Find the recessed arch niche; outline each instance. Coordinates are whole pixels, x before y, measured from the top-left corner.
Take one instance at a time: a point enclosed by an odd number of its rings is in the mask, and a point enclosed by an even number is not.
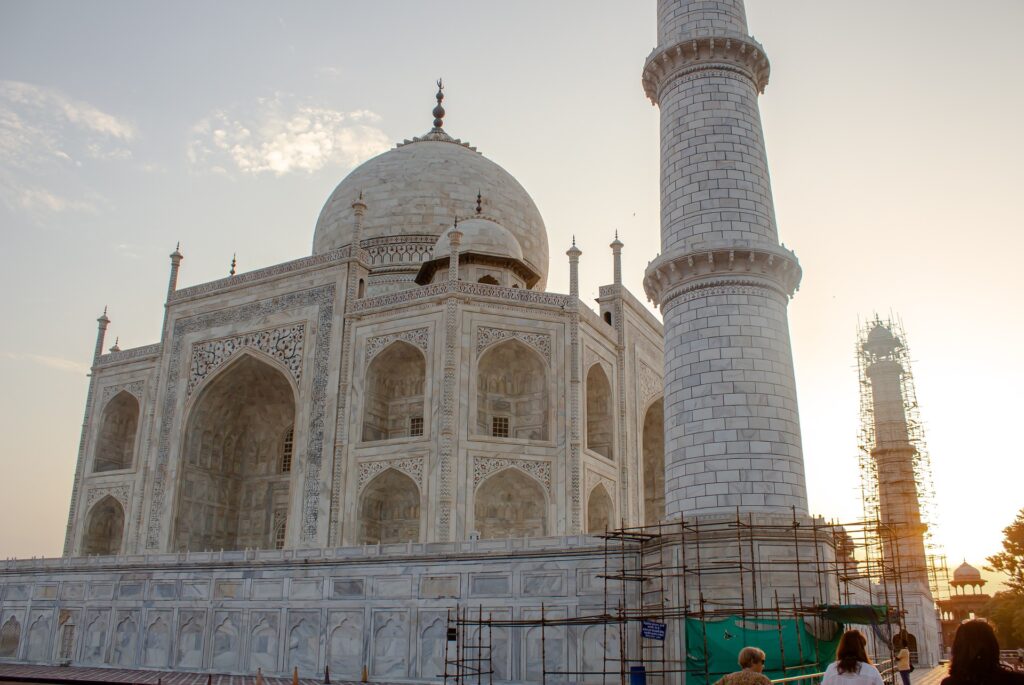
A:
[[[644,497],[644,521],[647,526],[660,522],[665,516],[664,412],[663,399],[659,399],[649,406],[644,418],[642,440],[642,458]]]
[[[586,447],[591,450],[609,459],[613,458],[613,423],[612,412],[613,400],[610,382],[601,364],[595,364],[590,367],[586,377]]]
[[[81,548],[81,554],[85,556],[96,555],[118,555],[121,551],[124,526],[124,511],[120,502],[112,496],[108,495],[101,499],[92,507],[87,515]]]
[[[139,403],[135,396],[126,391],[120,391],[103,407],[94,455],[93,472],[103,472],[131,468],[133,460],[135,441],[139,421],[140,409]]]
[[[475,527],[482,539],[514,537],[541,537],[547,534],[547,499],[540,483],[516,468],[506,468],[490,476],[477,488],[474,500]]]
[[[420,511],[421,505],[419,488],[410,476],[390,468],[385,470],[368,483],[360,498],[360,523],[359,540],[361,544],[381,544],[420,541]]]
[[[593,534],[605,532],[613,528],[614,514],[614,506],[612,498],[603,484],[598,484],[592,489],[587,501],[587,532]]]
[[[547,367],[538,352],[518,340],[510,339],[489,347],[479,359],[477,373],[477,419],[475,429],[477,435],[535,440],[549,440],[549,400]]]
[[[172,548],[178,550],[206,550],[271,549],[276,547],[275,533],[287,518],[291,473],[281,473],[282,438],[295,424],[295,393],[285,373],[277,364],[251,353],[242,352],[204,386],[192,407],[186,425],[180,469],[177,507]]]
[[[405,341],[395,341],[373,358],[366,371],[365,396],[363,414],[362,438],[364,442],[383,440],[410,436],[417,425],[422,432],[424,412],[424,390],[426,382],[426,361],[422,351]]]

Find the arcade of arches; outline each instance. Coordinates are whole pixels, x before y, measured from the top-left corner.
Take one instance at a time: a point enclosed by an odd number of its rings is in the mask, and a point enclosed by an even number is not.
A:
[[[664,416],[663,399],[659,399],[648,408],[643,422],[642,443],[642,454],[644,501],[644,524],[651,525],[659,522],[665,517],[665,504],[664,439]]]
[[[478,488],[474,501],[475,527],[482,539],[532,537],[543,537],[547,530],[547,501],[543,488],[537,481],[515,468],[507,468],[487,478]]]
[[[81,551],[82,555],[115,555],[121,552],[124,524],[124,512],[120,503],[114,498],[108,495],[95,504],[89,513],[86,522]]]
[[[586,447],[609,459],[613,458],[612,443],[613,439],[612,396],[611,387],[606,374],[600,364],[594,364],[587,373],[586,380]]]
[[[381,544],[420,541],[420,512],[421,506],[419,489],[410,477],[393,469],[387,469],[377,476],[368,484],[361,497],[359,543],[364,544]]]
[[[130,468],[133,460],[135,438],[138,426],[140,410],[138,400],[127,391],[121,391],[104,407],[96,445],[93,472],[103,472]]]
[[[536,440],[549,440],[548,424],[549,403],[546,367],[537,353],[518,340],[506,340],[488,349],[480,358],[478,366],[476,435]]]
[[[362,438],[364,442],[390,439],[422,434],[424,411],[424,388],[426,380],[426,365],[424,356],[417,348],[403,341],[397,341],[390,345],[373,359],[366,372],[366,393],[364,405]]]
[[[203,389],[190,413],[184,442],[173,546],[174,550],[265,549],[283,546],[289,497],[291,464],[286,472],[282,457],[295,422],[295,394],[284,373],[274,366],[246,353],[234,360]]]

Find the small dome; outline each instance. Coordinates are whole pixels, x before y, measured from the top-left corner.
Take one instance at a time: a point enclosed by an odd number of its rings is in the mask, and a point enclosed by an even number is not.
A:
[[[887,327],[880,322],[877,322],[868,334],[867,339],[864,345],[864,350],[876,356],[886,356],[891,354],[900,347],[899,341]]]
[[[980,571],[965,561],[953,572],[953,582],[964,583],[974,583],[981,582],[982,578]]]
[[[459,222],[458,230],[463,234],[459,249],[460,253],[471,253],[512,259],[524,261],[522,248],[512,233],[494,221],[483,217],[476,217]],[[450,235],[452,227],[443,232],[434,247],[432,257],[436,259],[450,255]]]

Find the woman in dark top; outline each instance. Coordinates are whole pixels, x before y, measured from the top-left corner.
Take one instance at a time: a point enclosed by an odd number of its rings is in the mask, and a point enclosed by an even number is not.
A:
[[[964,622],[958,628],[953,641],[949,671],[949,676],[942,681],[941,685],[1024,685],[1024,673],[1017,673],[1004,668],[999,661],[999,644],[992,628],[986,621],[979,619]]]

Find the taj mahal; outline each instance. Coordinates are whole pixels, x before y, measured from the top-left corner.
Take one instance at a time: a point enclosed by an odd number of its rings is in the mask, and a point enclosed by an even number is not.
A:
[[[469,605],[495,619],[488,657],[494,682],[589,682],[613,682],[607,659],[638,639],[630,630],[574,619],[608,613],[608,587],[645,605],[646,590],[628,590],[626,553],[609,563],[607,530],[663,525],[704,526],[704,538],[664,540],[657,554],[683,564],[692,552],[731,561],[731,537],[707,533],[733,520],[746,522],[750,556],[797,568],[703,579],[699,601],[756,606],[772,593],[800,606],[843,604],[839,580],[822,581],[822,564],[836,564],[844,553],[808,512],[787,309],[802,276],[796,255],[779,243],[757,99],[770,77],[765,51],[749,34],[742,0],[658,0],[658,44],[642,66],[642,86],[661,114],[661,247],[646,270],[643,295],[622,285],[622,242],[615,234],[606,258],[611,276],[593,307],[580,299],[576,244],[558,247],[553,261],[544,221],[529,194],[509,172],[445,128],[444,89],[439,81],[429,129],[355,168],[330,193],[313,230],[311,256],[189,287],[177,286],[187,249],[171,253],[163,325],[152,345],[107,349],[108,313],[99,318],[63,558],[10,562],[0,570],[0,662],[246,674],[256,672],[378,682],[436,682],[447,672],[452,609]],[[687,658],[682,618],[669,614],[662,663]],[[697,606],[685,579],[681,589],[662,589],[661,605]],[[919,648],[929,658],[927,601],[914,610]],[[547,291],[549,269],[568,269],[569,293]],[[545,632],[529,623],[542,615],[555,621]],[[874,602],[870,580],[859,590]],[[658,305],[663,323],[641,300]]]

